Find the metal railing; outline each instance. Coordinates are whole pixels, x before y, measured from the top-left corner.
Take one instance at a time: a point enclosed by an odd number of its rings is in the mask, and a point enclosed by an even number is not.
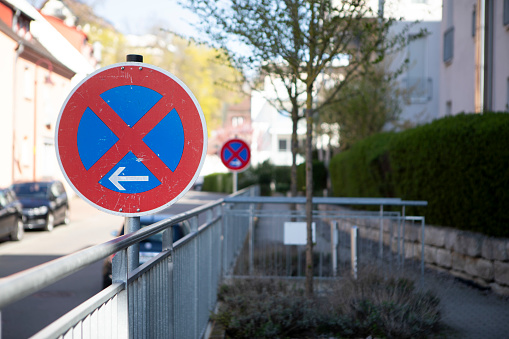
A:
[[[222,199],[146,227],[140,230],[66,256],[16,274],[0,279],[0,310],[10,304],[44,288],[93,263],[114,254],[113,261],[113,284],[35,334],[32,338],[159,338],[163,337],[178,338],[199,338],[204,336],[210,315],[216,303],[218,285],[223,273],[232,267],[247,234],[249,222],[245,216],[228,216],[228,211],[243,208],[246,204],[226,205]],[[128,248],[159,232],[163,232],[163,251],[157,256],[132,271],[128,269]],[[191,233],[173,244],[171,226],[188,219],[191,225]],[[257,187],[237,192],[236,196],[257,194]]]

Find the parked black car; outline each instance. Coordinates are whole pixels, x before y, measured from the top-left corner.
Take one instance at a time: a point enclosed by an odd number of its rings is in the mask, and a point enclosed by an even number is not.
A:
[[[55,180],[51,181],[44,181],[17,183],[11,186],[23,206],[24,229],[34,229],[41,228],[47,231],[52,231],[54,226],[62,223],[67,224],[70,222],[69,215],[69,204],[67,195],[63,185],[60,181]]]
[[[0,189],[0,237],[9,236],[11,240],[18,241],[22,239],[24,234],[22,211],[22,205],[17,199],[13,190],[9,188],[4,189]]]
[[[159,254],[162,250],[162,231],[140,242],[139,247],[139,261],[140,265],[143,264]],[[112,284],[112,261],[113,255],[104,260],[102,272],[103,278],[103,289]],[[184,222],[173,225],[173,241],[175,242],[190,233],[190,224],[185,220]],[[140,226],[144,227],[169,218],[173,215],[169,214],[153,214],[153,215],[140,216]],[[123,224],[117,235],[119,236],[124,235],[124,226]]]

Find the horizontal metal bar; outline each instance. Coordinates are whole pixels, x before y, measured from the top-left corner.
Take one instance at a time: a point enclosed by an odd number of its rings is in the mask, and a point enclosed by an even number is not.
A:
[[[410,221],[420,221],[424,220],[424,217],[422,216],[407,216],[403,219]]]
[[[313,197],[312,202],[315,204],[342,205],[374,205],[397,206],[427,206],[427,201],[406,201],[399,198],[352,198],[330,197]],[[256,197],[238,196],[236,197],[228,197],[224,198],[224,203],[252,203],[275,204],[306,204],[306,197]]]

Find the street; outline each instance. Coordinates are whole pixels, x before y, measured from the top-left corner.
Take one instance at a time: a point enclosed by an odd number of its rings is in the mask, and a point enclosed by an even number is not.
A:
[[[24,239],[19,242],[12,242],[5,239],[0,239],[0,277],[4,277],[74,252],[112,239],[121,226],[123,221],[122,217],[112,215],[99,211],[79,198],[71,198],[71,223],[67,225],[58,225],[52,232],[34,231],[26,231]],[[0,338],[5,339],[16,338],[27,338],[101,290],[102,286],[101,268],[102,262],[96,263],[44,289],[1,310],[1,331]],[[192,191],[189,191],[179,202],[166,209],[165,213],[177,214],[218,199],[224,195]]]

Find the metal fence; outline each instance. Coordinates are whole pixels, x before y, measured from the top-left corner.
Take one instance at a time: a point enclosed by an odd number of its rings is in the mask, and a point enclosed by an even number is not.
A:
[[[401,270],[410,265],[424,273],[423,241],[425,224],[424,217],[405,217],[405,206],[426,206],[426,201],[404,201],[400,199],[314,198],[313,225],[313,264],[314,276],[318,278],[330,278],[344,276],[356,276],[359,269],[370,267],[382,268],[386,271]],[[227,198],[226,201],[251,203],[251,207],[236,211],[237,215],[249,215],[249,220],[253,220],[246,246],[240,256],[234,269],[233,276],[271,276],[295,278],[305,277],[305,250],[306,246],[304,198]],[[367,211],[345,208],[352,205],[377,206],[377,211]],[[396,206],[400,211],[387,211],[388,206]],[[408,236],[416,231],[420,232],[420,237]]]
[[[52,261],[17,274],[0,279],[0,310],[10,304],[44,288],[97,261],[116,253],[113,259],[113,284],[36,334],[32,338],[159,338],[163,337],[178,338],[202,338],[207,328],[210,313],[216,305],[217,288],[224,271],[230,270],[244,243],[249,227],[248,215],[235,215],[236,210],[246,208],[246,204],[225,204],[223,199],[152,225],[110,241]],[[130,271],[130,247],[159,232],[163,232],[163,250],[157,257]],[[172,244],[171,226],[188,219],[191,225],[191,234]],[[240,192],[234,196],[255,195],[258,190],[254,187]]]

